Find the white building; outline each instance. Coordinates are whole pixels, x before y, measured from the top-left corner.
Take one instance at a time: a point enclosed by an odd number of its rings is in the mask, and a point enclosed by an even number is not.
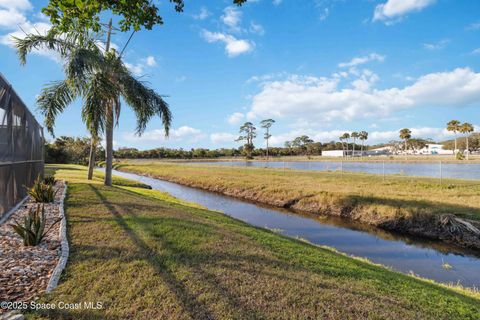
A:
[[[322,151],[322,156],[333,157],[343,157],[344,155],[344,151],[342,150],[326,150]]]
[[[425,147],[419,150],[418,149],[418,154],[433,155],[451,155],[453,154],[453,150],[444,149],[444,146],[440,144],[427,144]]]

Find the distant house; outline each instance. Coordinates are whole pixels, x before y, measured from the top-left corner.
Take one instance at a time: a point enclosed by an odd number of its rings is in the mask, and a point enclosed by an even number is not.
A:
[[[364,151],[364,155],[369,156],[370,156],[389,155],[393,153],[393,148],[390,146],[384,146],[386,147],[382,147]]]
[[[431,155],[449,155],[453,154],[453,150],[444,149],[444,146],[440,144],[427,144],[425,147],[419,150],[418,149],[418,154]]]
[[[339,150],[323,150],[322,152],[322,156],[333,157],[343,157],[346,152],[347,151]]]

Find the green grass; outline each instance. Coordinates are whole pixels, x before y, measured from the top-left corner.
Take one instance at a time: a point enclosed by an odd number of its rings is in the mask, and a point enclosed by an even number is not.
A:
[[[477,319],[480,312],[480,297],[477,293],[448,288],[391,271],[384,268],[297,240],[284,237],[273,232],[253,227],[220,213],[206,210],[173,198],[163,193],[132,187],[133,181],[121,180],[122,186],[106,187],[101,184],[101,176],[97,174],[93,181],[85,181],[86,171],[80,166],[59,165],[50,167],[57,178],[67,179],[69,183],[66,210],[71,251],[69,261],[60,283],[54,292],[41,298],[42,302],[54,303],[103,302],[102,310],[53,310],[29,314],[27,318],[40,319],[469,319]]]

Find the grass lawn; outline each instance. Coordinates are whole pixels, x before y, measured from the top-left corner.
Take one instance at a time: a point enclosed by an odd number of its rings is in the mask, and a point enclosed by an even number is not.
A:
[[[50,166],[56,177],[68,180],[69,186],[66,204],[71,253],[67,267],[59,285],[52,294],[42,297],[41,301],[53,303],[103,302],[103,310],[56,310],[30,314],[28,318],[63,319],[450,319],[478,319],[480,312],[480,296],[475,293],[448,288],[391,271],[378,266],[261,229],[256,228],[217,212],[209,211],[198,206],[177,200],[163,193],[131,186],[128,180],[114,180],[122,185],[104,187],[98,174],[92,182],[86,181],[86,168],[70,165]]]

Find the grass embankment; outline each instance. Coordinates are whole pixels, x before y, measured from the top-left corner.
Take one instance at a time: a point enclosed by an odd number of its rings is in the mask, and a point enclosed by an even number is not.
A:
[[[439,163],[440,160],[443,163],[472,164],[476,164],[480,163],[480,155],[470,155],[469,160],[457,160],[451,155],[390,155],[388,156],[343,157],[321,156],[287,156],[269,157],[268,161],[281,161],[290,162],[294,161],[309,162],[320,162],[324,161],[345,162],[379,162],[412,163]],[[196,162],[200,161],[205,162],[220,162],[224,161],[233,162],[245,162],[245,158],[241,157],[221,157],[217,158],[205,158],[183,159],[163,159],[159,160],[145,159],[127,159],[131,162],[149,162],[153,161],[170,162]],[[253,159],[248,161],[267,161],[266,156],[257,156]]]
[[[93,182],[85,180],[86,172],[83,167],[60,165],[52,168],[57,178],[66,178],[69,183],[66,210],[71,251],[68,264],[59,286],[51,294],[41,298],[41,302],[56,303],[103,302],[103,310],[74,309],[66,310],[52,310],[29,314],[28,318],[63,319],[448,319],[477,319],[480,312],[480,298],[478,294],[457,289],[451,289],[388,270],[363,261],[354,259],[325,248],[320,248],[261,229],[256,228],[217,212],[209,211],[175,199],[161,192],[135,188],[126,180],[116,180],[125,186],[104,187],[98,175]]]
[[[390,176],[384,181],[382,176],[366,174],[302,171],[255,168],[241,168],[205,165],[174,164],[161,162],[141,163],[124,162],[116,165],[121,170],[145,174],[182,184],[241,198],[281,207],[286,207],[314,214],[324,214],[345,217],[389,230],[448,241],[457,244],[480,249],[480,235],[467,229],[464,221],[480,228],[480,183],[460,180],[444,180],[441,186],[438,179],[428,178],[411,178]],[[461,222],[452,218],[460,218]]]

